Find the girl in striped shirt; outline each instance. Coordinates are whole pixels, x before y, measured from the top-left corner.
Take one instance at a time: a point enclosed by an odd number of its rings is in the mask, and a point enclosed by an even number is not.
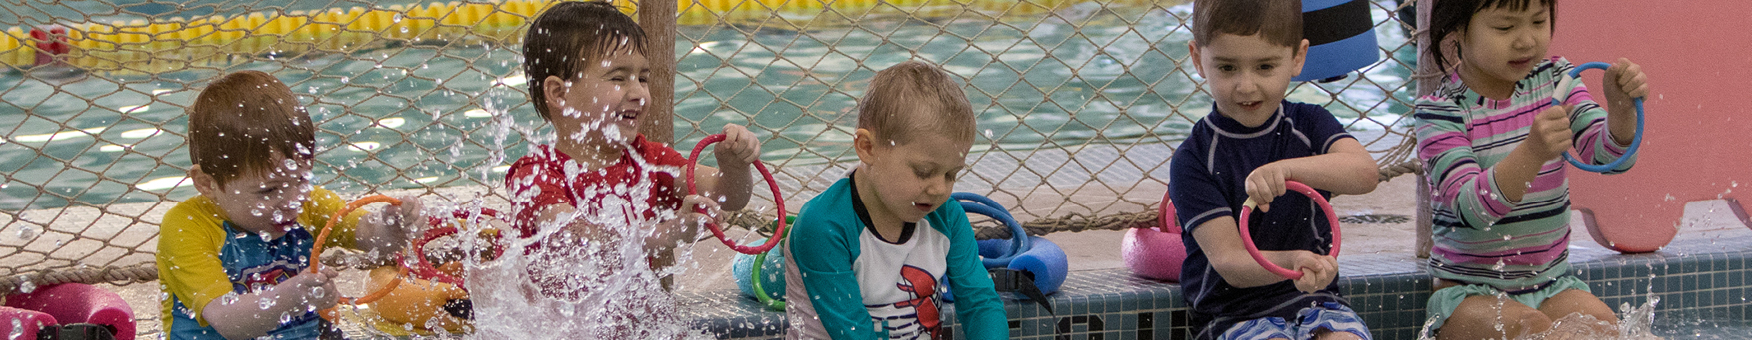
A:
[[[1598,331],[1611,331],[1617,316],[1573,273],[1567,260],[1569,208],[1566,165],[1559,156],[1573,147],[1579,159],[1601,165],[1622,156],[1635,135],[1635,114],[1631,99],[1648,94],[1645,77],[1637,64],[1621,58],[1607,70],[1604,95],[1610,105],[1602,108],[1582,86],[1556,96],[1563,105],[1552,103],[1558,82],[1573,66],[1561,57],[1545,57],[1552,34],[1556,0],[1442,0],[1434,3],[1430,35],[1435,42],[1426,48],[1448,75],[1436,92],[1418,99],[1415,110],[1418,155],[1425,163],[1434,193],[1434,245],[1429,262],[1436,290],[1429,299],[1427,328],[1439,339],[1511,338],[1547,331],[1554,320],[1577,313],[1600,320]],[[1621,173],[1634,165],[1634,158],[1607,173]]]

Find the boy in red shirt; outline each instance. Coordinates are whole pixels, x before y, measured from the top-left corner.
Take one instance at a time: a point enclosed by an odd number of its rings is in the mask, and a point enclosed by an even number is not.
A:
[[[638,117],[650,102],[646,81],[650,74],[645,55],[644,32],[628,17],[604,1],[559,3],[535,19],[525,38],[525,72],[530,80],[530,95],[538,113],[554,127],[556,139],[552,145],[538,145],[511,166],[506,177],[518,237],[533,239],[525,248],[529,265],[524,269],[542,296],[572,303],[589,302],[625,289],[649,289],[645,287],[621,287],[605,278],[611,275],[580,274],[622,272],[640,261],[623,261],[631,255],[619,249],[634,237],[644,238],[642,255],[653,272],[672,265],[671,251],[678,243],[695,241],[699,222],[711,217],[695,212],[694,207],[741,209],[749,199],[752,183],[750,164],[758,160],[759,148],[757,137],[740,125],[727,124],[723,131],[727,138],[713,149],[722,169],[701,166],[695,173],[701,194],[687,196],[681,179],[687,159],[671,147],[648,141],[638,133]]]

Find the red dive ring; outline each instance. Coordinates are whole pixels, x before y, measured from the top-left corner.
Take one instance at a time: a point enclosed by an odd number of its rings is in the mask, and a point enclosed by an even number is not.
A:
[[[422,255],[424,246],[433,240],[458,233],[459,228],[451,226],[445,226],[442,217],[430,217],[429,224],[437,228],[428,230],[411,246],[415,251],[415,261],[408,271],[417,278],[452,284],[466,291],[466,287],[463,280],[439,270]],[[496,229],[486,228],[481,230],[482,234],[490,233],[490,237],[495,239],[489,241],[494,259],[503,255],[503,245],[496,241],[498,235]],[[482,208],[478,216],[498,218],[497,210]],[[469,219],[472,214],[466,210],[458,210],[453,213],[455,219]],[[402,262],[404,266],[409,264]]]
[[[1250,235],[1249,226],[1249,217],[1256,203],[1250,200],[1245,203],[1239,216],[1238,227],[1242,242],[1251,257],[1267,270],[1273,273],[1292,280],[1301,278],[1303,274],[1299,271],[1282,268],[1267,260],[1256,246]],[[1310,187],[1301,183],[1293,181],[1285,181],[1285,186],[1287,190],[1299,193],[1312,199],[1323,211],[1328,220],[1332,233],[1332,246],[1329,255],[1336,258],[1340,252],[1341,240],[1340,223],[1332,206],[1324,197]]]
[[[701,152],[709,145],[725,140],[726,136],[722,134],[713,134],[700,141],[691,152],[685,172],[688,195],[697,195],[695,179],[695,169],[700,157]],[[770,237],[764,244],[757,246],[738,245],[728,238],[720,227],[715,223],[708,221],[705,225],[719,240],[732,249],[740,253],[754,255],[766,252],[775,246],[782,237]],[[763,177],[771,190],[777,210],[782,214],[786,211],[782,195],[773,176],[762,162],[757,161],[752,163],[754,167]],[[787,226],[785,219],[781,218],[777,221],[774,235],[785,235]],[[707,212],[702,208],[697,211],[702,213]]]

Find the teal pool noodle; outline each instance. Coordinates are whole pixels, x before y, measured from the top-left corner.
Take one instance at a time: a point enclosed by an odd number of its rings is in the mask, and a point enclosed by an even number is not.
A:
[[[776,248],[770,250],[761,271],[763,279],[762,287],[771,299],[783,300],[786,288],[784,266],[784,257],[782,249]],[[732,273],[743,296],[755,298],[751,278],[752,267],[755,256],[751,255],[738,253],[734,257],[732,265]],[[755,241],[749,244],[759,244],[765,242],[764,239]]]

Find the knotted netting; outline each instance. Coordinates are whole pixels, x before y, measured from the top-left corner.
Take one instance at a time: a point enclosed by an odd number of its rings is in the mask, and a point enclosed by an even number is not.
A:
[[[318,125],[317,184],[353,198],[374,191],[409,190],[459,201],[503,202],[503,170],[533,144],[554,140],[529,103],[519,46],[525,22],[550,3],[544,0],[442,2],[390,1],[150,1],[76,2],[21,0],[0,5],[0,65],[0,134],[0,290],[66,281],[123,283],[153,280],[158,226],[165,209],[196,194],[187,178],[186,108],[205,84],[230,71],[265,70],[291,86]],[[1128,214],[1150,214],[1165,190],[1168,159],[1194,122],[1210,112],[1210,99],[1188,57],[1190,4],[1175,0],[681,0],[674,15],[673,32],[673,115],[648,126],[670,127],[676,149],[684,150],[729,122],[746,125],[763,140],[763,161],[775,168],[787,199],[797,208],[857,164],[850,146],[855,123],[854,105],[875,71],[908,59],[941,65],[960,79],[979,116],[980,135],[957,190],[985,194],[1005,204],[1022,220],[1076,217],[1125,227]],[[1413,171],[1409,117],[1416,56],[1407,2],[1382,0],[1368,2],[1382,60],[1334,83],[1293,83],[1290,100],[1325,105],[1376,156],[1384,178]],[[634,14],[638,4],[622,0],[616,3]]]

